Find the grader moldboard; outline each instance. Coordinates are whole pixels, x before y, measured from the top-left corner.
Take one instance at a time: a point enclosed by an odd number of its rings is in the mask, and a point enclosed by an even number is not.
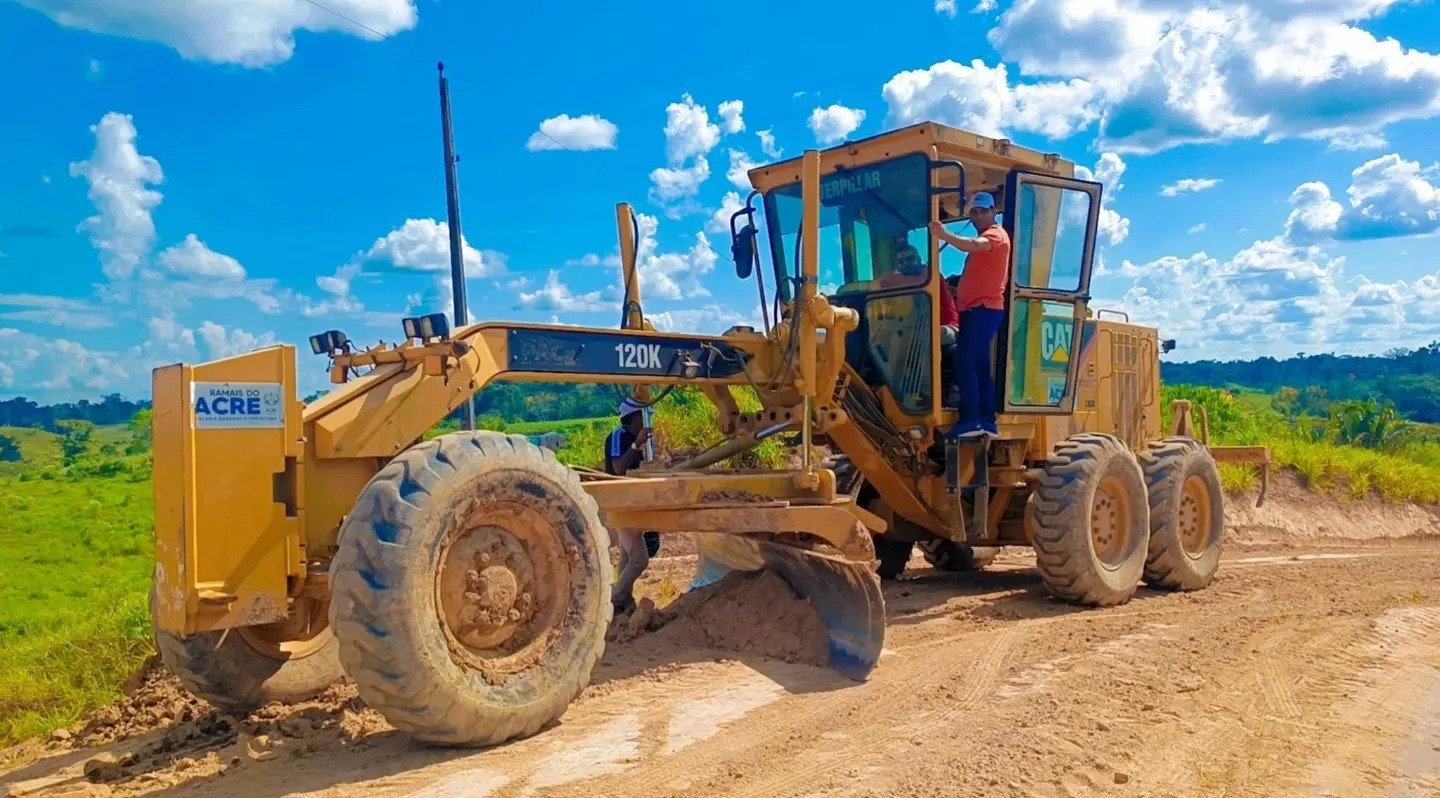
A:
[[[1209,447],[1183,403],[1162,437],[1158,356],[1168,349],[1154,329],[1092,317],[1087,298],[1102,186],[1075,178],[1073,163],[1001,141],[927,122],[752,170],[748,204],[732,218],[732,249],[740,278],[756,277],[767,330],[736,327],[719,336],[657,332],[639,304],[634,217],[624,203],[617,210],[625,300],[621,330],[485,322],[450,331],[442,314],[405,319],[405,343],[357,350],[338,330],[312,337],[312,350],[330,357],[333,391],[306,405],[297,399],[295,349],[285,344],[203,364],[162,366],[153,373],[156,549],[152,610],[161,657],[191,691],[227,709],[309,697],[348,674],[363,700],[402,732],[443,745],[487,745],[533,734],[561,716],[590,679],[612,617],[608,527],[695,533],[701,553],[694,588],[736,571],[774,570],[815,607],[829,632],[829,666],[860,681],[876,666],[886,625],[880,579],[897,575],[917,544],[937,569],[978,569],[999,546],[1031,546],[1044,584],[1059,599],[1096,607],[1127,602],[1139,585],[1186,590],[1203,588],[1217,572],[1224,506],[1216,460],[1268,463],[1268,450]],[[421,443],[424,433],[490,382],[505,379],[617,384],[647,403],[667,386],[698,386],[715,406],[725,441],[680,463],[651,462],[622,478],[568,466],[522,437],[486,431],[453,432]],[[954,444],[945,434],[957,417],[936,313],[944,273],[959,273],[964,256],[931,237],[929,221],[963,221],[967,199],[981,189],[997,195],[1013,245],[1007,321],[995,347],[1001,434],[992,440]],[[801,447],[798,470],[747,471],[714,467],[766,439],[784,434]],[[774,287],[765,293],[755,215],[763,210]],[[898,267],[897,252],[908,245],[927,255],[920,273]],[[732,388],[754,389],[764,409],[741,413]],[[819,463],[810,454],[821,443],[840,454]]]

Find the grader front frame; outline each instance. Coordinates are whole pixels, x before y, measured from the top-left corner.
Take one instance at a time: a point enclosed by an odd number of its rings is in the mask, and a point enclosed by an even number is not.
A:
[[[357,351],[337,330],[311,338],[312,351],[330,357],[333,391],[308,404],[298,401],[294,348],[282,345],[208,363],[169,365],[154,372],[156,563],[152,608],[161,655],[191,691],[225,707],[309,696],[343,674],[396,728],[445,744],[491,744],[533,733],[559,716],[589,680],[611,619],[608,527],[695,533],[701,549],[697,588],[735,571],[773,570],[815,605],[830,634],[830,667],[862,680],[877,663],[886,623],[878,569],[894,576],[896,553],[918,541],[937,568],[975,567],[975,546],[1033,545],[1044,582],[1062,599],[1101,605],[1128,600],[1141,579],[1164,588],[1203,588],[1218,564],[1223,502],[1210,449],[1188,437],[1159,440],[1158,338],[1153,329],[1092,318],[1086,303],[1101,188],[1073,178],[1073,166],[1059,158],[938,125],[923,124],[751,171],[756,191],[732,221],[737,267],[743,278],[759,264],[754,199],[762,197],[775,284],[775,320],[763,332],[740,326],[718,336],[656,332],[642,316],[629,206],[617,208],[626,305],[621,330],[487,323],[449,330],[443,315],[406,319],[406,343]],[[502,379],[608,383],[632,387],[643,403],[658,386],[695,385],[714,403],[725,441],[680,463],[652,462],[621,479],[564,465],[522,436],[464,431],[421,442],[428,430],[490,382]],[[968,183],[1000,194],[1015,249],[1008,324],[996,353],[1004,406],[999,440],[972,445],[947,443],[943,433],[957,415],[945,392],[937,303],[943,254],[927,225],[963,213]],[[794,470],[736,471],[714,466],[781,432],[798,436],[802,464]],[[925,274],[902,274],[897,254],[908,245],[927,253]],[[764,409],[741,413],[736,388],[752,390]],[[839,454],[827,462],[813,460],[813,445],[824,443]]]

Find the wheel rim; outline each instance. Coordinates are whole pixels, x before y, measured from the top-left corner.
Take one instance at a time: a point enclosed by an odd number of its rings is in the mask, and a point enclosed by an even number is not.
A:
[[[328,621],[328,601],[301,598],[296,600],[286,621],[259,626],[239,627],[235,630],[249,647],[263,656],[282,661],[304,658],[323,648],[334,637]]]
[[[450,531],[440,554],[436,601],[437,613],[452,656],[463,666],[480,671],[487,681],[495,685],[541,661],[561,629],[568,602],[570,575],[563,547],[549,519],[527,506],[508,503],[477,506]]]
[[[1212,520],[1212,510],[1207,487],[1203,479],[1198,476],[1190,476],[1184,484],[1178,510],[1178,528],[1181,545],[1188,556],[1195,558],[1202,557],[1208,547]]]
[[[1130,551],[1133,510],[1123,480],[1116,476],[1106,476],[1097,486],[1091,508],[1091,536],[1094,552],[1103,565],[1110,569],[1116,569],[1123,565]]]

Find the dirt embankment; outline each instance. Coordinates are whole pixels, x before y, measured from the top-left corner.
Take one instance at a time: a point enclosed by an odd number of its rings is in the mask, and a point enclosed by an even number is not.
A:
[[[1387,502],[1375,497],[1347,498],[1314,493],[1303,488],[1293,473],[1281,472],[1273,477],[1264,505],[1255,507],[1256,494],[1226,497],[1227,543],[1246,545],[1329,545],[1344,546],[1418,542],[1429,539],[1440,540],[1440,508]]]

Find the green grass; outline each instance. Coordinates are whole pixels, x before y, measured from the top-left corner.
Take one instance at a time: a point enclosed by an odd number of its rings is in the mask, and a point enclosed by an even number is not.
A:
[[[63,479],[22,481],[0,477],[0,638],[0,746],[53,729],[118,696],[120,687],[151,649],[147,600],[152,562],[153,506],[149,481],[134,481],[122,476],[71,481]]]
[[[1214,388],[1190,386],[1164,386],[1162,424],[1169,429],[1171,400],[1186,399],[1207,409],[1212,444],[1269,445],[1275,467],[1293,469],[1305,485],[1316,492],[1351,498],[1377,496],[1391,502],[1440,503],[1440,443],[1421,440],[1403,444],[1391,450],[1370,449],[1316,437],[1314,431],[1305,431],[1248,392],[1248,396]],[[1222,482],[1228,491],[1244,491],[1258,487],[1259,475],[1255,467],[1225,464],[1220,469]]]

